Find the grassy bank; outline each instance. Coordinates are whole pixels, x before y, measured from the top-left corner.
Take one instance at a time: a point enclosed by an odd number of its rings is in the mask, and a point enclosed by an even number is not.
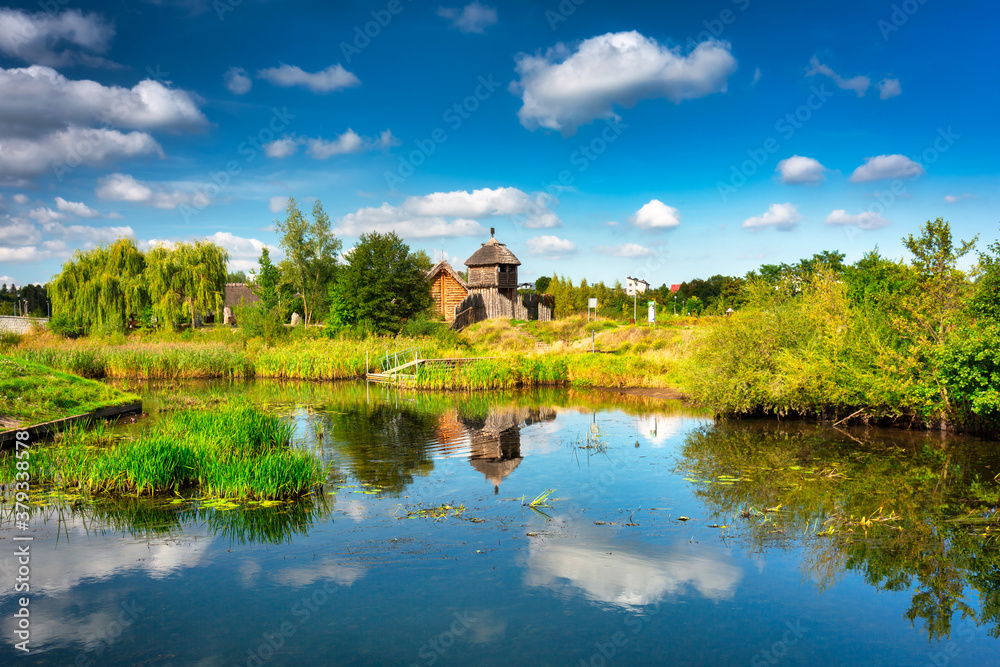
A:
[[[581,316],[561,321],[518,326],[506,321],[482,322],[457,335],[441,325],[428,326],[426,335],[327,338],[316,332],[301,332],[268,346],[257,339],[245,340],[229,330],[208,329],[179,336],[64,339],[50,334],[28,336],[10,349],[10,355],[90,378],[153,379],[263,378],[307,380],[345,380],[365,377],[366,355],[374,371],[385,353],[417,347],[425,358],[490,357],[448,372],[439,368],[422,369],[416,385],[422,389],[500,389],[539,385],[675,387],[681,348],[688,332],[683,326],[669,326],[652,329],[609,322],[589,323]]]
[[[243,500],[286,499],[304,496],[323,481],[325,475],[319,460],[315,456],[291,447],[291,425],[241,401],[218,408],[214,412],[182,411],[165,416],[153,427],[136,436],[122,439],[99,426],[93,429],[73,428],[61,434],[52,445],[33,450],[31,456],[32,482],[64,490],[105,495],[150,495],[195,488],[205,495]],[[8,452],[0,461],[13,480],[15,458]]]
[[[138,397],[97,382],[54,370],[50,367],[21,358],[0,355],[0,430],[19,427],[90,412],[104,408],[139,401]]]

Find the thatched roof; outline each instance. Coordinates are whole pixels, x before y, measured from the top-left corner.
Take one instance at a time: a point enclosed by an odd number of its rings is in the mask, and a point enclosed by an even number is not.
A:
[[[467,283],[453,268],[447,261],[442,261],[438,263],[427,272],[426,276],[429,281],[433,281],[440,273],[446,273],[456,280],[462,287],[467,289]]]
[[[255,294],[246,283],[227,283],[225,287],[225,296],[224,305],[231,309],[242,302],[247,305],[260,301],[260,297]]]
[[[498,242],[495,238],[491,237],[489,241],[483,244],[481,248],[474,253],[470,258],[465,261],[465,265],[471,267],[495,265],[520,265],[521,263],[516,257],[505,245]]]

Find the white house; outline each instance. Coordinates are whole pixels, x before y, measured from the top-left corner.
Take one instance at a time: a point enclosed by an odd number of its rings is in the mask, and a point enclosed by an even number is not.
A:
[[[646,292],[649,288],[649,284],[647,281],[631,277],[627,277],[625,287],[625,291],[628,296],[634,296]]]

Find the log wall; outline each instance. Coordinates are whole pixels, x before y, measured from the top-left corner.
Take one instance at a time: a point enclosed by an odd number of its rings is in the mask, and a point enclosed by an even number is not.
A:
[[[444,316],[446,322],[453,322],[455,318],[456,308],[468,294],[467,290],[447,272],[443,272],[436,276],[431,288],[432,296],[435,303],[435,312]]]

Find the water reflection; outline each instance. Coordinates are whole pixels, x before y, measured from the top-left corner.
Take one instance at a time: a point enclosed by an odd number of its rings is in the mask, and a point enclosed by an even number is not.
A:
[[[906,617],[912,622],[920,621],[930,639],[949,635],[957,613],[989,626],[991,636],[1000,637],[1000,550],[995,527],[1000,507],[1000,487],[995,476],[1000,467],[1000,453],[994,444],[950,438],[946,443],[925,434],[895,434],[887,443],[885,434],[838,433],[806,427],[762,425],[719,424],[694,430],[685,437],[681,468],[697,486],[697,493],[722,521],[740,525],[739,537],[758,553],[787,546],[788,538],[801,538],[802,562],[809,576],[824,589],[836,584],[846,571],[858,571],[870,585],[881,591],[913,591]],[[969,593],[979,597],[978,612],[969,601]]]
[[[523,459],[520,449],[522,428],[533,424],[553,421],[556,417],[555,411],[545,407],[522,407],[506,409],[492,408],[485,417],[463,416],[461,422],[467,430],[471,445],[469,459],[472,466],[494,485],[494,493],[498,495],[501,482],[516,469]]]
[[[531,541],[525,582],[528,586],[543,587],[559,592],[581,593],[591,601],[628,609],[636,609],[693,590],[705,598],[719,600],[732,597],[743,572],[715,549],[693,544],[682,544],[664,547],[617,542],[606,538],[606,532],[585,526],[562,525],[554,536],[535,539]]]

